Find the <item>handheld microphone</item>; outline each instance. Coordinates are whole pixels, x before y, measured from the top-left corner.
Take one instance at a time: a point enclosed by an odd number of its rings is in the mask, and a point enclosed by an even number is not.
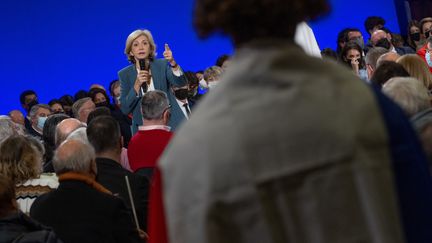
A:
[[[147,71],[151,70],[150,69],[150,60],[149,58],[139,59],[140,70]],[[148,82],[143,83],[141,87],[143,92],[147,92],[148,88],[149,83],[150,85],[150,80],[146,81]]]

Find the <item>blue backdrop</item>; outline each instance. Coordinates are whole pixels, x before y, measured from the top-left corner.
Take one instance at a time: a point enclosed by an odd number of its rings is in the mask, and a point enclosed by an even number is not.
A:
[[[61,0],[27,0],[17,1],[0,1],[0,27],[2,34],[0,41],[0,68],[2,88],[0,102],[0,114],[5,114],[12,109],[20,108],[19,93],[26,89],[33,89],[38,93],[40,102],[45,103],[64,94],[73,94],[80,89],[88,89],[91,84],[100,83],[106,87],[110,81],[117,77],[117,71],[129,64],[123,52],[125,41],[129,33],[138,28],[147,28],[151,30],[158,46],[158,57],[162,56],[164,42],[169,44],[179,64],[186,70],[201,70],[213,65],[218,55],[233,52],[232,46],[226,38],[216,37],[203,41],[197,39],[192,26],[192,0],[173,0],[157,1],[135,0],[112,1],[92,0]],[[335,38],[340,29],[351,26],[364,29],[363,22],[366,17],[372,15],[380,15],[388,21],[387,26],[395,32],[399,32],[393,0],[382,0],[378,1],[366,0],[358,2],[331,0],[333,10],[331,14],[311,23],[321,47],[335,47]]]

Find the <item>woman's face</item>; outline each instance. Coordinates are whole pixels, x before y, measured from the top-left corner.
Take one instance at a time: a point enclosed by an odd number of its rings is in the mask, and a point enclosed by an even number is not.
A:
[[[350,49],[347,53],[346,55],[346,59],[350,61],[354,59],[360,59],[361,55],[361,54],[358,50],[354,49]]]
[[[416,26],[411,26],[410,29],[410,34],[413,34],[421,32],[420,31],[420,29]]]
[[[97,104],[101,103],[106,101],[106,97],[101,93],[97,93],[94,98],[94,103]]]
[[[141,59],[144,59],[148,57],[150,53],[150,44],[147,37],[143,35],[141,35],[132,42],[131,52],[129,54],[134,57],[137,61]]]

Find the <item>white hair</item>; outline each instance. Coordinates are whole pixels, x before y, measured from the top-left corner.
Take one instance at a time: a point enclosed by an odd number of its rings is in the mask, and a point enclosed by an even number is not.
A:
[[[83,142],[88,143],[87,135],[86,130],[88,128],[84,127],[80,127],[78,128],[72,132],[67,136],[67,140],[73,140],[71,139],[78,140],[79,140]]]
[[[16,132],[14,128],[14,124],[10,117],[3,115],[1,115],[0,118],[0,144],[6,139],[12,135],[16,134]]]
[[[92,146],[89,144],[80,140],[69,139],[64,141],[55,152],[53,159],[53,166],[55,171],[58,175],[63,173],[70,172],[76,172],[87,173],[91,171],[94,165],[95,157],[95,152]],[[70,144],[73,143],[73,145]]]
[[[412,116],[421,111],[425,110],[431,106],[429,93],[423,83],[416,79],[411,77],[396,77],[391,79],[383,85],[382,91],[401,107],[404,112],[409,116]]]

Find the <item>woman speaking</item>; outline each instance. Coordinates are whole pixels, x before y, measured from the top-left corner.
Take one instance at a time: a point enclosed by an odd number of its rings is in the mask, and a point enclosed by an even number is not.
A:
[[[132,114],[132,127],[131,125],[132,134],[136,133],[138,129],[143,123],[141,111],[141,98],[145,92],[153,90],[160,90],[166,92],[170,101],[175,101],[173,94],[169,91],[171,84],[178,87],[186,85],[186,80],[181,69],[174,59],[172,52],[167,44],[165,44],[165,49],[163,53],[164,59],[156,59],[156,46],[150,31],[138,29],[132,32],[127,38],[124,52],[131,64],[118,72],[121,88],[121,95],[120,97],[121,109],[124,114]],[[169,126],[174,130],[183,118],[172,115],[169,122]],[[170,114],[182,114],[181,110],[180,112],[173,112]],[[177,106],[173,106],[172,109],[181,109]]]

